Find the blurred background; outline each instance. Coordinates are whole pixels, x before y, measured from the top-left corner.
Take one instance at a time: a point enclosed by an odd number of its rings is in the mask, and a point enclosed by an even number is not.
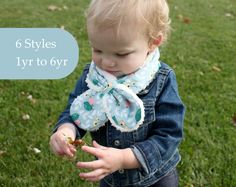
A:
[[[161,47],[161,60],[170,65],[176,71],[180,94],[187,108],[184,129],[185,136],[180,148],[182,159],[178,167],[181,187],[198,187],[215,186],[230,187],[236,186],[236,93],[236,0],[200,0],[196,1],[188,0],[169,0],[170,12],[172,23],[172,33],[167,43]],[[15,0],[0,0],[0,27],[5,28],[60,28],[69,31],[76,39],[80,48],[80,54],[79,63],[74,72],[67,77],[59,80],[43,80],[38,81],[27,80],[21,81],[0,80],[0,186],[69,186],[92,187],[98,185],[83,181],[78,176],[79,172],[75,166],[75,161],[56,157],[49,149],[49,137],[60,113],[66,106],[68,95],[73,89],[77,80],[80,76],[84,66],[91,60],[91,53],[86,32],[84,12],[90,1],[82,0],[45,0],[37,1]],[[83,160],[94,159],[85,154],[78,153],[77,160]],[[86,134],[85,141],[90,142],[90,137]]]

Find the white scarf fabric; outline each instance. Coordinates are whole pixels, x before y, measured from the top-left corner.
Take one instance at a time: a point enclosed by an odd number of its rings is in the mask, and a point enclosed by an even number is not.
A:
[[[105,124],[110,119],[111,124],[119,130],[125,132],[136,130],[143,122],[145,116],[143,102],[136,94],[146,88],[153,80],[160,67],[159,59],[160,55],[158,48],[148,55],[143,65],[135,72],[119,79],[111,74],[97,67],[95,63],[92,62],[86,79],[89,89],[85,92],[77,97],[73,102],[70,109],[70,115],[74,122],[81,128],[88,131],[95,131]]]

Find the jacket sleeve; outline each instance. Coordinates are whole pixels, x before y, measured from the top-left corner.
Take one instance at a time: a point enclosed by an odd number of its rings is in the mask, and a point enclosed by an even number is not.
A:
[[[83,73],[80,78],[77,82],[75,88],[69,95],[69,96],[66,108],[60,115],[58,120],[53,130],[53,133],[55,133],[59,127],[65,123],[68,123],[74,126],[75,126],[76,130],[76,138],[81,138],[85,135],[86,131],[83,130],[78,127],[73,121],[70,116],[70,107],[72,103],[76,97],[84,92],[88,89],[87,85],[85,81],[89,69],[89,65],[87,65],[84,70]]]
[[[164,85],[162,90],[157,98],[155,107],[156,119],[152,126],[148,139],[142,142],[138,142],[131,147],[136,157],[142,166],[146,174],[154,173],[158,170],[165,166],[171,158],[176,152],[181,141],[183,136],[183,124],[185,108],[178,94],[177,84],[175,75],[173,71],[170,71]]]

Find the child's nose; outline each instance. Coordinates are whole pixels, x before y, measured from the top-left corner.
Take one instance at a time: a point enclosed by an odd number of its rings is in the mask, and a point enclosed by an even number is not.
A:
[[[114,67],[115,65],[115,63],[113,59],[109,57],[103,57],[102,62],[103,65],[107,67]]]

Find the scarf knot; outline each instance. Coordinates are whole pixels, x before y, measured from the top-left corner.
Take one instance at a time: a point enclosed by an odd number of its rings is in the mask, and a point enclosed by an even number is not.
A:
[[[142,67],[135,72],[118,79],[110,73],[104,71],[96,66],[94,62],[91,63],[87,77],[86,82],[89,88],[88,90],[77,97],[73,102],[70,109],[70,114],[73,121],[81,128],[88,131],[94,131],[98,129],[102,126],[109,120],[113,126],[117,128],[118,130],[126,132],[135,130],[142,124],[145,116],[143,102],[136,94],[143,90],[151,83],[160,67],[159,56],[160,56],[158,48],[156,50],[149,54]]]

